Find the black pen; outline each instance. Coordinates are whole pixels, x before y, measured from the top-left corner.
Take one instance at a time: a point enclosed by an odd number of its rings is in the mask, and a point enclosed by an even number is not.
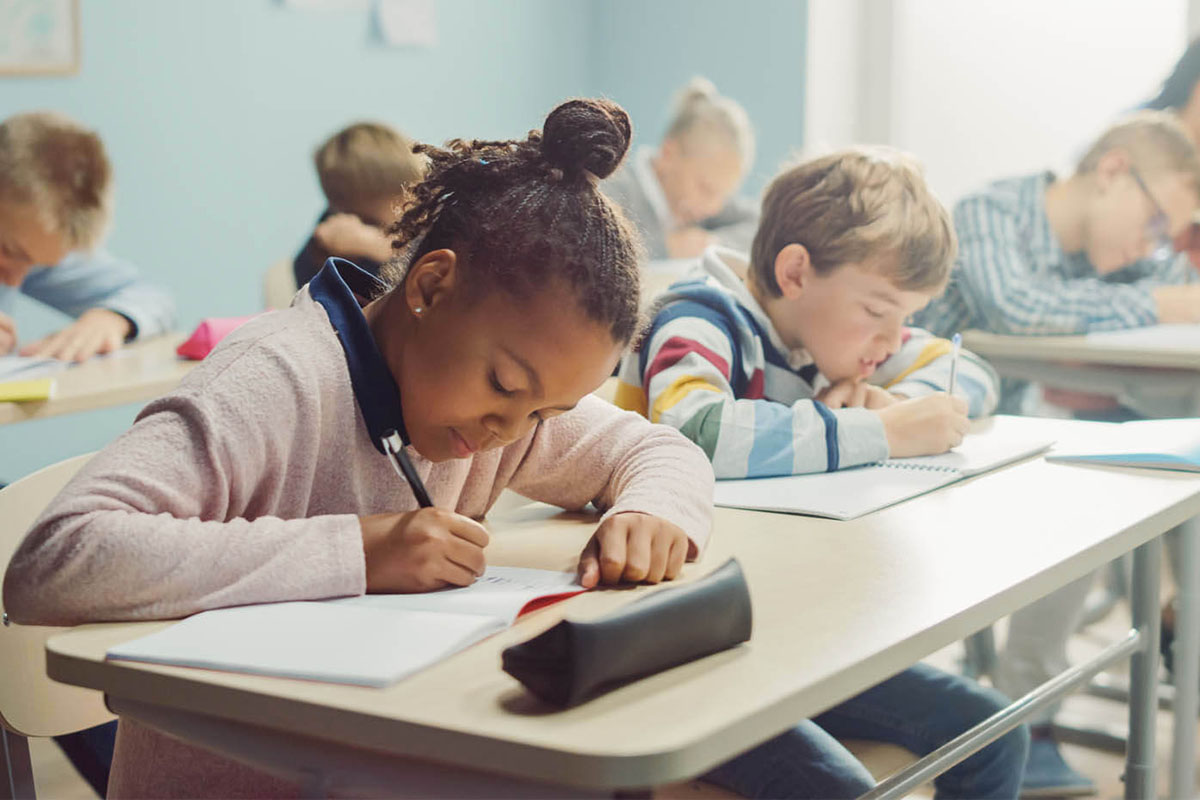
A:
[[[398,475],[405,479],[410,487],[420,507],[425,508],[432,507],[433,504],[427,491],[420,478],[404,450],[404,443],[396,430],[392,429],[384,433],[381,439],[381,444],[384,450],[391,458],[391,462]]]

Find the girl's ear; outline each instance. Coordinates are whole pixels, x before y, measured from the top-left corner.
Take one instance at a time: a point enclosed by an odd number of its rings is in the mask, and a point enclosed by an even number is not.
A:
[[[405,304],[413,315],[420,317],[449,297],[457,282],[457,257],[454,251],[447,249],[439,249],[426,254],[410,267],[404,283]]]
[[[806,247],[794,242],[781,249],[775,258],[774,269],[776,280],[782,292],[783,297],[787,299],[797,299],[817,275]]]

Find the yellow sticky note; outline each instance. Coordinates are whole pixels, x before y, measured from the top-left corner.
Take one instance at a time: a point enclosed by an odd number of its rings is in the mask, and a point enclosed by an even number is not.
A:
[[[37,379],[18,381],[0,382],[0,402],[25,402],[45,400],[49,399],[53,396],[55,383],[52,378]]]

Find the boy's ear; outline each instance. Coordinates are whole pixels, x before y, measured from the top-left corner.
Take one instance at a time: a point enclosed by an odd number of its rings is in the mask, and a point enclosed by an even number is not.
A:
[[[1108,189],[1116,179],[1128,171],[1131,165],[1129,154],[1124,149],[1115,148],[1103,154],[1097,162],[1095,173],[1098,187],[1102,193]]]
[[[419,317],[446,299],[455,286],[457,278],[457,257],[454,251],[447,249],[439,249],[427,253],[410,267],[404,284],[405,302],[410,312]]]
[[[775,259],[774,268],[776,280],[784,298],[794,299],[800,296],[816,274],[808,250],[803,244],[791,243],[781,249]]]

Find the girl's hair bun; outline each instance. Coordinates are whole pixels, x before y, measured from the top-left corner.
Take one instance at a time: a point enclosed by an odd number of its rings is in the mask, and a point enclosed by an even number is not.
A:
[[[541,147],[545,160],[568,176],[576,176],[586,171],[602,180],[612,174],[620,164],[628,150],[632,133],[631,121],[627,113],[618,104],[602,99],[574,99],[563,103],[551,111],[544,123]]]

